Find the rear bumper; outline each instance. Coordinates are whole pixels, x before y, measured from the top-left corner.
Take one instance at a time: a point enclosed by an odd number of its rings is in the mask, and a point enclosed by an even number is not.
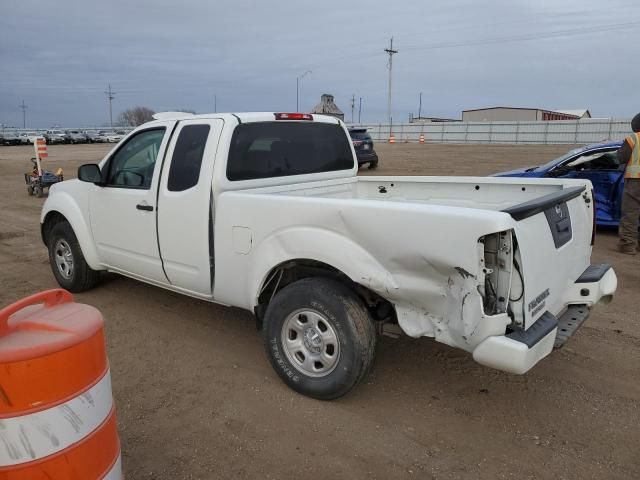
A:
[[[569,290],[566,298],[567,309],[558,318],[547,312],[525,331],[517,331],[506,335],[492,336],[480,343],[473,351],[473,359],[483,365],[516,374],[524,374],[542,359],[551,353],[553,349],[561,347],[588,317],[592,306],[598,303],[609,303],[617,287],[617,278],[613,269],[608,265],[591,265]]]
[[[374,151],[370,151],[372,152],[362,153],[356,152],[356,156],[359,164],[367,163],[374,162],[372,163],[377,163],[378,161],[378,157],[376,152]]]

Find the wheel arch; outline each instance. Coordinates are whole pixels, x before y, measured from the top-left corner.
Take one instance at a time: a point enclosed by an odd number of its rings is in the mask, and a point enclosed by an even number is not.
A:
[[[45,245],[48,245],[48,237],[55,225],[61,222],[67,222],[72,228],[87,263],[93,270],[99,270],[103,269],[89,228],[77,205],[73,203],[65,206],[59,205],[43,210],[41,221],[41,237]],[[50,196],[47,202],[53,198]]]
[[[390,320],[396,323],[397,319],[394,304],[368,285],[356,281],[349,274],[326,262],[311,258],[292,258],[281,262],[274,266],[264,275],[256,296],[254,310],[259,328],[267,307],[276,294],[286,286],[304,278],[323,277],[335,279],[349,288],[361,299],[369,311],[371,316],[375,320]]]

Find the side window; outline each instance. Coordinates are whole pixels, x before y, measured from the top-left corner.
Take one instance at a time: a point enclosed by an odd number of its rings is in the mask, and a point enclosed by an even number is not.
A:
[[[601,152],[599,152],[583,155],[572,161],[567,165],[574,170],[581,171],[616,170],[618,169],[619,165],[617,157],[617,151]]]
[[[188,125],[181,129],[180,133],[176,142],[169,172],[168,183],[168,191],[183,191],[195,186],[198,182],[205,148],[210,129],[210,125]]]
[[[107,186],[144,189],[150,188],[157,157],[165,132],[164,128],[142,131],[130,138],[114,155],[109,162],[109,169],[107,177]]]

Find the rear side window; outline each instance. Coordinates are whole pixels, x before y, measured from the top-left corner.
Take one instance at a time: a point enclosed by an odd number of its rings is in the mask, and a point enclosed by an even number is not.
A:
[[[370,141],[371,139],[370,135],[365,131],[351,131],[350,134],[351,138],[355,140]]]
[[[178,137],[174,151],[169,172],[168,183],[168,191],[183,191],[195,186],[198,182],[206,143],[210,129],[210,125],[189,125],[182,128]]]
[[[273,121],[275,122],[257,122],[238,125],[233,134],[227,166],[227,179],[234,181],[305,174],[353,169],[354,163],[349,139],[339,125],[322,123]]]

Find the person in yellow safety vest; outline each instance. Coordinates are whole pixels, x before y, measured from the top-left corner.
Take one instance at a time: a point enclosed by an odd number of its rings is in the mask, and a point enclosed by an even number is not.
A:
[[[640,215],[640,112],[632,119],[631,126],[634,133],[627,137],[620,148],[617,153],[619,163],[626,166],[624,176],[624,186],[621,210],[621,218],[619,228],[619,248],[622,253],[633,255],[637,254],[638,244],[638,230]]]

